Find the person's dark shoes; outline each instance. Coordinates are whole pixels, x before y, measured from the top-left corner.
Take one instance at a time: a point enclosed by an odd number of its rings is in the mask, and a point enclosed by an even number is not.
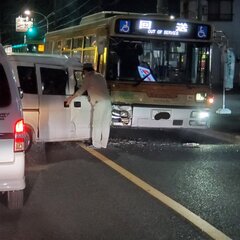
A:
[[[88,146],[92,145],[92,141],[90,140],[86,140],[82,142],[87,146]]]

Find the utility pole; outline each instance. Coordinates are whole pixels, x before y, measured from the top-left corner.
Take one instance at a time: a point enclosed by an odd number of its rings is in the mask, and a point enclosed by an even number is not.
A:
[[[197,18],[199,21],[202,20],[202,7],[201,0],[197,0]]]
[[[53,12],[55,12],[54,17],[53,15],[54,19],[54,22],[52,28],[53,29],[55,29],[57,22],[57,16],[56,12],[57,8],[57,2],[58,1],[54,0],[53,7]]]

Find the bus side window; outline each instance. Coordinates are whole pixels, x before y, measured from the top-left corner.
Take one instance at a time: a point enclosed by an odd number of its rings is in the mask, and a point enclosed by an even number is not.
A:
[[[34,67],[20,66],[17,67],[17,68],[19,80],[21,88],[22,89],[24,93],[32,94],[36,94],[38,93],[37,86],[37,82],[36,78],[35,69]]]
[[[45,68],[41,67],[40,70],[42,82],[42,94],[47,95],[65,95],[66,93],[65,91],[67,82],[68,80],[68,75],[66,71],[67,70],[61,69]]]

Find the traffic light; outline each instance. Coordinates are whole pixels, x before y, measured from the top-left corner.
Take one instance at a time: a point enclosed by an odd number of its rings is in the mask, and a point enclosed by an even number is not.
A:
[[[34,27],[30,27],[30,29],[29,27],[26,33],[26,36],[27,40],[39,40],[40,38],[40,37],[39,33],[38,28]]]

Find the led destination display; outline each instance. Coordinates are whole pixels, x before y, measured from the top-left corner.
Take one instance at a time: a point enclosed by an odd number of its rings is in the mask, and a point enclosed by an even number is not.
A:
[[[116,22],[115,31],[119,34],[141,35],[154,36],[165,37],[170,38],[168,37],[183,39],[209,40],[211,36],[211,26],[206,24],[188,22],[180,21],[153,20],[139,19],[118,19]]]

